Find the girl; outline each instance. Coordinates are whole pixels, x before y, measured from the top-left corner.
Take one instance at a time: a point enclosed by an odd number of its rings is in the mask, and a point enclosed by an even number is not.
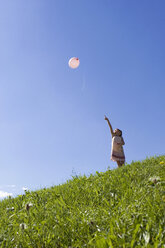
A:
[[[118,167],[122,167],[120,166],[124,165],[125,161],[125,157],[124,153],[123,146],[125,143],[122,136],[122,131],[118,129],[116,129],[113,131],[112,127],[108,118],[105,115],[104,119],[107,121],[110,128],[111,133],[112,137],[112,143],[111,156],[111,160],[116,161],[118,165]]]

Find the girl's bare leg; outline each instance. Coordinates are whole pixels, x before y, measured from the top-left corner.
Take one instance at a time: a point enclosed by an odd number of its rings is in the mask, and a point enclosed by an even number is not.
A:
[[[119,167],[121,167],[121,165],[120,161],[117,161],[118,168]]]
[[[125,164],[123,162],[117,161],[118,167],[121,167]]]

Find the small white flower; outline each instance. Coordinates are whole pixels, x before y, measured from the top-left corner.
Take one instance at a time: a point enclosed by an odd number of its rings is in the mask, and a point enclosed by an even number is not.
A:
[[[34,206],[33,205],[32,203],[27,203],[25,206],[25,207],[28,212],[30,208]]]
[[[21,223],[20,225],[20,229],[25,230],[23,229],[27,229],[27,225],[25,223]]]
[[[22,190],[27,191],[28,191],[28,188],[26,187],[22,187]]]
[[[157,176],[149,178],[149,181],[155,184],[159,182],[160,181],[160,177],[155,177]]]
[[[9,210],[13,211],[14,209],[14,207],[10,207],[12,208],[6,208],[7,211],[11,211]]]

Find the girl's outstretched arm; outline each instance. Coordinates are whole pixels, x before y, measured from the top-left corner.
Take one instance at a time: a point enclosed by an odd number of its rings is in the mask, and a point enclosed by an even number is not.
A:
[[[114,134],[111,123],[110,123],[109,119],[105,116],[104,115],[104,119],[107,121],[110,128],[111,133],[112,137]]]

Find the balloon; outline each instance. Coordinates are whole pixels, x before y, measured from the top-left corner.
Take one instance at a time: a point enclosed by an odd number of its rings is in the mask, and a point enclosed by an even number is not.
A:
[[[79,66],[80,62],[78,58],[74,57],[72,57],[69,61],[68,63],[70,68],[71,67],[73,69],[75,69]]]

